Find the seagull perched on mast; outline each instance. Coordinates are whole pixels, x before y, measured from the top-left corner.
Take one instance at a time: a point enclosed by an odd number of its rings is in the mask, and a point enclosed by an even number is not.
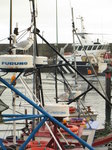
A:
[[[27,40],[22,41],[18,43],[17,44],[16,35],[14,34],[12,35],[11,36],[11,37],[13,41],[13,45],[14,49],[17,49],[25,51],[29,49],[32,45],[33,44],[33,40],[32,37],[28,37]]]

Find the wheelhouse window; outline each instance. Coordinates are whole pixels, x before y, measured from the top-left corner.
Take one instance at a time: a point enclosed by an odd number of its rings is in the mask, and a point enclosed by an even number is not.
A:
[[[88,49],[87,48],[87,46],[84,46],[84,50]]]
[[[92,46],[89,46],[87,50],[91,50],[92,48]]]
[[[81,51],[82,47],[83,46],[79,46],[78,49],[78,51]]]
[[[102,47],[102,45],[100,45],[99,44],[98,49],[101,49]]]
[[[97,46],[95,46],[97,45],[93,46],[93,50],[96,50]]]

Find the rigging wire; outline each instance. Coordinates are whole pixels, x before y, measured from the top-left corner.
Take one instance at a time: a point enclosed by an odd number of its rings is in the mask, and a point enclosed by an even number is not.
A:
[[[24,37],[28,32],[27,30],[23,32],[17,39],[17,41],[18,41]]]
[[[2,77],[8,74],[8,72],[6,72],[2,75],[0,75],[0,77]]]
[[[106,97],[105,96],[105,95],[100,92],[96,87],[89,82],[90,81],[86,79],[80,72],[67,61],[55,48],[46,40],[40,35],[38,29],[36,33],[49,47],[63,59],[70,67],[74,69],[74,71],[76,71],[82,79],[84,79],[96,92],[103,98],[104,98],[105,101],[109,103],[108,104],[112,107],[112,105],[108,98]]]
[[[75,33],[80,43],[85,54],[92,68],[96,78],[102,90],[104,95],[105,95],[108,100],[109,101],[108,97],[104,89],[103,88],[103,87],[100,81],[94,68],[88,56],[82,43],[75,29]]]
[[[97,80],[102,90],[104,95],[105,95],[108,100],[109,100],[107,95],[104,89],[103,88],[103,87],[100,81],[94,68],[88,56],[84,46],[81,41],[77,32],[75,28],[74,31],[74,33],[79,41],[80,45],[81,45],[84,52],[86,56],[86,57],[88,60],[91,66],[96,78],[97,78]],[[71,11],[72,9],[71,4],[71,0],[69,0]]]
[[[1,42],[8,39],[8,37],[2,39],[0,39],[0,43]]]
[[[26,29],[24,29],[22,30],[17,33],[21,33],[21,34],[18,38],[18,40],[21,40],[19,38],[23,38],[23,34],[24,36],[26,35],[31,27],[30,27]],[[0,39],[0,42],[5,41],[3,40],[8,40],[9,37],[4,37],[6,38]],[[22,34],[22,32],[23,32],[23,33]],[[25,34],[25,35],[24,35],[24,34]],[[21,37],[21,36],[22,36],[22,37]]]

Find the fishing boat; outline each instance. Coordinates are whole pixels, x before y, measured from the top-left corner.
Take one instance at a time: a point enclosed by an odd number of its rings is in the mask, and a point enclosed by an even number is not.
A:
[[[65,52],[63,56],[64,56],[64,58],[70,62],[73,66],[75,65],[75,61],[76,61],[76,65],[77,69],[81,74],[86,75],[94,75],[94,71],[93,71],[91,66],[89,62],[87,61],[82,61],[80,54],[79,56],[74,54],[74,53],[69,52]],[[60,67],[63,72],[63,73],[70,74],[70,73],[72,74],[76,73],[71,69],[73,68],[71,68],[66,64],[59,58],[58,59],[58,60]],[[94,66],[97,70],[98,67],[97,64],[94,64]]]
[[[0,68],[2,72],[14,74],[10,77],[11,83],[7,81],[4,77],[0,77],[0,82],[10,89],[12,93],[13,107],[13,114],[8,114],[2,113],[2,111],[9,107],[2,106],[6,108],[1,110],[1,115],[1,119],[2,123],[10,121],[13,121],[13,139],[9,140],[10,139],[0,139],[0,143],[1,149],[5,150],[11,147],[19,148],[19,150],[28,149],[46,149],[50,150],[55,149],[79,149],[81,150],[87,147],[88,149],[93,150],[95,149],[90,145],[92,145],[96,129],[90,128],[86,130],[84,129],[87,124],[91,127],[90,122],[85,122],[88,120],[82,120],[85,118],[73,118],[67,121],[65,117],[69,117],[69,114],[74,112],[73,108],[68,105],[73,102],[77,102],[81,97],[86,95],[89,91],[93,89],[103,97],[107,101],[108,101],[106,97],[99,91],[74,67],[58,52],[40,35],[39,31],[36,27],[35,4],[33,0],[30,2],[32,6],[33,19],[33,23],[34,45],[34,51],[33,56],[29,55],[17,55],[16,53],[17,45],[10,50],[15,54],[3,55],[0,56]],[[41,67],[46,67],[47,63],[47,58],[42,56],[38,56],[35,51],[37,48],[36,35],[37,35],[58,55],[73,69],[81,76],[81,78],[85,80],[90,86],[87,90],[82,93],[74,98],[68,100],[67,104],[63,104],[55,102],[50,104],[51,105],[46,105],[43,92],[41,76]],[[33,113],[24,114],[18,113],[16,115],[16,100],[18,97],[27,102],[33,109]],[[16,122],[14,122],[18,120],[26,120],[26,127],[21,130],[25,133],[21,137],[27,139],[20,139],[16,138]],[[25,77],[33,74],[33,93],[29,86],[22,77],[22,73],[25,79]],[[28,95],[28,97],[24,94],[16,88],[18,79],[22,84],[26,90]],[[28,121],[30,121],[31,126],[29,127]],[[36,110],[38,112],[35,112],[35,108]],[[37,90],[36,88],[37,85]],[[56,95],[57,97],[57,92]],[[37,137],[37,142],[36,140]],[[32,32],[32,28],[31,29]]]
[[[73,36],[75,35],[78,39],[79,43],[75,43],[75,41],[74,41],[72,47],[73,47],[72,51],[71,49],[67,49],[68,44],[66,44],[62,49],[61,47],[60,53],[73,65],[75,65],[74,61],[75,62],[76,62],[77,69],[83,74],[86,75],[90,75],[95,73],[93,72],[96,71],[98,75],[99,74],[103,73],[103,71],[107,68],[107,64],[104,58],[106,56],[108,49],[109,45],[108,43],[104,44],[106,43],[103,44],[99,42],[99,39],[95,42],[92,41],[88,35],[89,33],[86,32],[85,29],[83,21],[83,17],[78,18],[81,20],[81,32],[77,32],[74,26],[73,27]],[[60,57],[58,57],[58,61],[60,64],[64,64],[64,63]],[[74,22],[73,15],[72,18],[72,24],[76,24]],[[63,70],[66,72],[67,72],[66,69],[65,70],[63,66]],[[74,37],[72,38],[74,39]],[[92,67],[93,64],[93,68]],[[94,70],[92,69],[94,68]]]

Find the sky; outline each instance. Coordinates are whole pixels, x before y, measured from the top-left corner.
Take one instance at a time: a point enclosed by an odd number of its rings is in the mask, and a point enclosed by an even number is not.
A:
[[[40,31],[41,34],[45,37],[48,42],[53,43],[71,43],[73,42],[72,31],[72,24],[71,7],[73,8],[74,14],[75,27],[79,29],[80,30],[81,25],[80,23],[79,16],[83,17],[84,21],[84,25],[87,33],[94,33],[89,35],[92,41],[94,40],[94,41],[98,38],[99,38],[101,42],[112,42],[112,16],[111,18],[112,10],[112,0],[57,0],[58,10],[57,8],[58,14],[58,34],[56,34],[56,0],[37,0],[37,4],[36,5],[38,12],[36,20],[37,27]],[[28,28],[31,24],[31,17],[29,0],[12,0],[13,3],[12,8],[13,15],[12,16],[12,29],[16,28],[16,23],[18,23],[19,31],[21,31]],[[1,39],[7,38],[9,35],[10,21],[9,12],[10,4],[10,0],[0,0],[0,43],[7,43],[10,41],[6,40],[1,41],[3,40]],[[38,38],[38,43],[42,43],[42,40]],[[58,41],[57,42],[56,37],[58,37]]]

